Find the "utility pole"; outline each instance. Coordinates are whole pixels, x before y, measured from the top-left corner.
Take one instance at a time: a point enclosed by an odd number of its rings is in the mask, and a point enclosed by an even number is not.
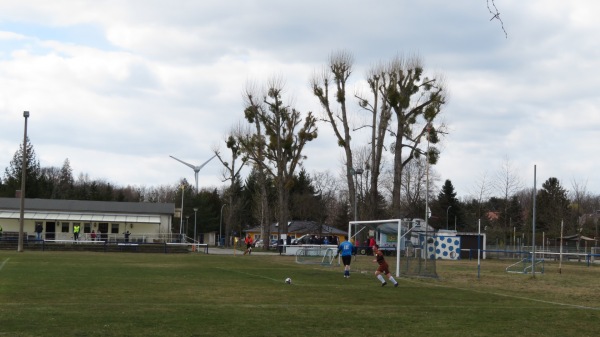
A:
[[[23,252],[24,221],[24,202],[25,198],[26,178],[27,149],[26,143],[27,137],[27,122],[29,115],[29,111],[23,111],[24,123],[24,130],[23,145],[22,168],[22,179],[21,183],[20,204],[20,209],[19,232],[17,252]]]

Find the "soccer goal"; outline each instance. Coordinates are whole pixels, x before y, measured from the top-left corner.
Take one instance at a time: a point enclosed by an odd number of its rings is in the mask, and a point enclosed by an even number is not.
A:
[[[435,252],[436,248],[436,237],[435,230],[426,224],[424,220],[418,219],[392,219],[387,220],[353,221],[349,222],[348,237],[354,242],[356,247],[362,247],[367,238],[373,237],[378,245],[385,255],[396,257],[395,261],[389,258],[390,270],[395,262],[395,277],[406,276],[437,277]]]
[[[529,274],[544,274],[544,259],[540,258],[539,260],[535,260],[535,266],[532,265],[533,263],[531,256],[519,260],[521,261],[512,264],[506,268],[506,272],[510,273]]]
[[[296,263],[303,264],[316,264],[324,266],[334,266],[335,257],[337,250],[336,248],[317,246],[309,246],[307,247],[303,247],[297,250],[296,255]]]

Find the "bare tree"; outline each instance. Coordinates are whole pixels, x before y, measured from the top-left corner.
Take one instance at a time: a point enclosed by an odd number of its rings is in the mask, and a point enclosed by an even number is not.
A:
[[[278,228],[282,234],[287,234],[287,224],[289,220],[289,191],[292,186],[294,173],[304,158],[303,151],[305,145],[317,137],[316,120],[309,111],[303,121],[299,111],[285,104],[283,100],[284,85],[281,80],[273,79],[267,83],[266,93],[259,99],[253,92],[245,91],[245,116],[249,123],[259,126],[254,134],[241,138],[240,143],[245,154],[258,166],[274,178],[278,197]]]
[[[491,187],[489,182],[488,177],[487,171],[484,171],[481,175],[476,181],[472,189],[471,193],[473,197],[477,204],[477,208],[476,219],[481,219],[483,210],[483,203],[488,200],[491,194],[490,193]]]
[[[574,218],[569,222],[573,223],[577,223],[579,228],[584,228],[589,219],[588,218],[588,214],[592,213],[593,209],[593,202],[591,197],[587,189],[587,180],[582,182],[574,179],[571,182],[572,189],[569,194],[571,202],[571,208],[572,214]]]
[[[444,82],[441,76],[431,78],[425,77],[422,62],[419,57],[415,56],[410,58],[396,57],[389,63],[381,77],[382,83],[379,90],[383,98],[393,113],[396,119],[395,129],[391,131],[395,139],[392,149],[394,156],[394,180],[392,200],[392,209],[395,216],[402,217],[400,205],[400,194],[402,183],[402,172],[405,166],[413,160],[425,154],[428,164],[436,164],[440,153],[434,145],[439,142],[439,134],[443,133],[445,127],[442,123],[436,127],[433,123],[441,112],[446,100]],[[424,150],[421,143],[426,141],[427,145]]]
[[[349,194],[352,196],[356,196],[355,184],[354,180],[356,177],[352,154],[350,121],[347,103],[347,82],[352,72],[353,58],[351,54],[345,51],[339,51],[331,54],[327,65],[321,73],[314,75],[310,82],[313,93],[317,98],[323,109],[325,114],[324,120],[330,125],[337,139],[338,145],[343,148],[345,156],[346,168],[345,173]],[[351,198],[352,212],[356,209],[355,202],[355,198]]]
[[[229,135],[225,141],[226,147],[231,151],[231,158],[229,162],[223,158],[218,149],[214,149],[213,151],[223,166],[223,182],[229,181],[229,185],[224,194],[228,206],[227,215],[228,220],[225,227],[225,237],[228,237],[231,230],[231,225],[236,214],[238,213],[242,206],[240,195],[241,184],[240,177],[240,172],[245,166],[247,161],[247,157],[243,156],[239,139],[244,135],[248,134],[249,130],[238,124],[231,129]]]
[[[328,170],[323,172],[313,172],[312,176],[313,178],[313,183],[318,193],[321,197],[321,201],[324,203],[324,207],[327,213],[325,215],[325,223],[329,225],[333,225],[333,220],[335,216],[336,212],[336,208],[338,203],[336,197],[341,188],[340,187],[340,181],[336,179]]]
[[[252,108],[255,103],[254,93],[257,91],[256,87],[250,85],[246,88],[245,97],[247,107],[245,113],[247,120],[254,125],[254,132],[244,133],[239,134],[239,141],[242,146],[249,148],[249,158],[254,164],[254,169],[256,173],[259,190],[253,194],[252,207],[255,219],[259,219],[259,225],[261,229],[261,238],[267,238],[270,231],[271,215],[271,211],[269,203],[267,183],[267,175],[265,151],[262,145],[263,130],[263,126],[259,118],[254,117],[256,108]],[[263,240],[265,247],[269,248],[270,240]],[[262,144],[254,149],[251,148],[255,143]]]
[[[371,114],[371,119],[370,124],[365,127],[371,128],[370,152],[368,157],[365,161],[366,169],[370,171],[370,179],[365,180],[370,182],[366,200],[367,218],[372,219],[378,218],[377,209],[379,194],[379,180],[382,173],[383,163],[383,153],[385,146],[385,137],[388,132],[392,114],[390,107],[380,89],[385,85],[386,75],[386,71],[384,66],[380,64],[371,68],[367,74],[367,80],[369,91],[369,97],[362,95],[355,95],[359,100],[359,106]]]
[[[435,196],[437,193],[436,185],[441,179],[439,174],[432,168],[429,169],[429,184],[427,182],[426,162],[424,157],[420,157],[418,160],[414,160],[407,163],[402,172],[402,187],[400,196],[401,198],[401,209],[403,210],[404,216],[412,218],[423,218],[425,213],[425,197],[427,185],[429,186],[429,196]],[[385,171],[380,180],[381,184],[390,196],[393,190],[393,170],[391,171]]]
[[[392,149],[394,156],[394,188],[392,194],[392,207],[396,216],[400,216],[401,169],[413,159],[425,154],[431,165],[437,161],[439,151],[433,146],[423,149],[418,145],[426,138],[429,144],[436,144],[439,140],[438,134],[443,130],[443,124],[435,128],[433,121],[441,111],[441,107],[446,102],[442,78],[424,78],[421,61],[418,57],[408,58],[397,57],[385,65],[379,65],[372,68],[367,75],[369,95],[354,95],[358,98],[360,107],[372,114],[370,124],[356,128],[371,128],[371,147],[366,167],[369,171],[369,190],[366,200],[367,218],[376,218],[379,195],[378,191],[386,133],[396,137]],[[347,170],[346,177],[350,196],[356,195],[354,180],[356,176],[354,160],[350,143],[350,131],[346,100],[346,84],[351,71],[352,58],[346,53],[342,52],[331,56],[328,70],[319,77],[315,76],[311,84],[314,92],[327,114],[327,120],[332,126],[340,144],[345,150]],[[336,83],[335,99],[340,105],[340,110],[334,110],[331,105],[329,87],[330,82]],[[397,117],[395,128],[391,127],[392,116]],[[405,149],[408,155],[402,156]]]
[[[520,178],[508,157],[505,157],[501,167],[497,173],[493,185],[495,189],[502,199],[502,212],[500,216],[502,224],[504,235],[510,235],[510,223],[509,210],[511,199],[517,192],[523,189],[523,184]]]
[[[373,174],[377,174],[379,180],[379,169],[375,170],[371,170],[372,166],[371,167],[372,148],[366,145],[355,148],[353,152],[353,161],[356,167],[361,169],[360,174],[355,176],[355,181],[358,216],[359,219],[376,219],[381,217],[380,210],[380,206],[378,203],[377,192],[378,194],[377,188],[372,188],[373,178]],[[376,193],[375,197],[372,196],[372,193]]]

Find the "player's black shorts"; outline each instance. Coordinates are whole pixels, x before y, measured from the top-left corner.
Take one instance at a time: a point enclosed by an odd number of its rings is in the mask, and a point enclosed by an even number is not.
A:
[[[344,266],[348,265],[348,267],[351,263],[352,255],[347,255],[349,256],[342,256],[342,261]]]

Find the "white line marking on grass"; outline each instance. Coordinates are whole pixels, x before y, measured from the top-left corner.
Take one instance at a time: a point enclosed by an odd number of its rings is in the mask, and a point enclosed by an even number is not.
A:
[[[0,266],[0,271],[3,269],[4,265],[8,262],[9,258],[6,258],[2,263]]]
[[[540,303],[556,305],[570,307],[579,309],[594,310],[598,311],[600,308],[594,307],[590,307],[579,305],[563,303],[550,301],[541,300],[525,297],[498,293],[482,291],[483,290],[469,289],[449,286],[445,285],[433,284],[429,284],[427,285],[438,287],[453,289],[466,291],[470,291],[485,294],[489,294],[498,296],[518,299],[531,301]],[[400,280],[413,283],[418,283],[408,279],[402,279]],[[417,284],[423,284],[422,282]]]

